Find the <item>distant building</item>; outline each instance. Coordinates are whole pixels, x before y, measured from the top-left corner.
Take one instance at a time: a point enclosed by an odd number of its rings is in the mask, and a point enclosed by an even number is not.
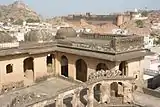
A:
[[[148,35],[149,36],[144,36],[144,47],[148,49],[149,49],[154,46],[154,39],[152,38]]]
[[[145,62],[144,64],[144,68],[147,69],[152,70],[159,71],[160,62],[159,55],[157,54],[152,54],[154,55],[145,56],[144,62]]]

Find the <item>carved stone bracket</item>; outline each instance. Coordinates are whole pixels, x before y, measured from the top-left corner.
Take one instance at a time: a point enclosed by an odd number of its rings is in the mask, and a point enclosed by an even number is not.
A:
[[[121,73],[121,71],[119,70],[105,70],[107,71],[103,70],[99,70],[99,71],[92,73],[89,75],[89,80],[93,80],[105,77],[108,78],[113,78],[118,77]]]

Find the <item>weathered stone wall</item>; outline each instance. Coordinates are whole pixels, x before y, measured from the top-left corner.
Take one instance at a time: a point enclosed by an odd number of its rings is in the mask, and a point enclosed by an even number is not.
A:
[[[144,40],[143,37],[138,37],[134,36],[136,37],[133,36],[129,37],[117,37],[112,40],[115,41],[115,46],[116,52],[123,52],[137,50],[143,49],[144,46],[143,41]]]
[[[96,66],[100,63],[105,63],[109,70],[110,69],[114,69],[115,65],[115,62],[108,61],[99,59],[96,59],[91,57],[87,57],[75,55],[71,54],[58,52],[57,55],[57,59],[58,61],[56,65],[57,65],[56,68],[57,74],[59,74],[60,76],[61,72],[61,67],[60,63],[61,59],[61,56],[65,55],[68,59],[68,65],[69,77],[75,79],[76,79],[76,65],[75,65],[77,60],[80,59],[82,59],[86,62],[87,66],[87,77],[92,73],[96,71]]]
[[[110,35],[94,34],[86,33],[84,34],[83,34],[79,37],[86,39],[96,39],[97,41],[100,40],[105,40],[106,44],[104,44],[101,46],[102,45],[98,43],[96,46],[98,45],[99,47],[103,48],[103,51],[106,52],[118,53],[130,51],[143,49],[144,47],[144,37],[140,36],[132,35],[126,35],[128,36],[122,35]],[[90,44],[88,45],[92,45],[88,47],[94,47],[94,45]],[[88,43],[87,41],[86,45]],[[99,51],[98,48],[97,51]],[[107,47],[106,45],[107,43]]]
[[[38,78],[43,77],[48,75],[47,70],[47,62],[46,64],[47,60],[46,62],[47,58],[47,54],[40,54],[38,55],[34,55],[34,80],[36,80]]]
[[[3,85],[2,83],[2,88],[0,94],[1,92],[1,94],[15,89],[18,88],[24,87],[24,81],[21,81],[17,82],[11,82],[7,84],[5,84]]]
[[[129,77],[133,77],[137,79],[136,80],[135,82],[137,86],[143,86],[144,85],[143,76],[143,63],[144,65],[143,60],[144,62],[143,58],[138,58],[134,59],[129,59],[131,60],[127,61],[128,65],[128,75]]]
[[[1,57],[0,60],[0,72],[1,70],[0,75],[0,82],[3,84],[7,84],[13,82],[18,82],[24,80],[23,65],[23,61],[25,58],[25,56],[24,56],[18,55],[20,56],[11,56]],[[7,65],[9,64],[13,64],[13,72],[7,74],[6,71],[6,65]]]
[[[47,63],[46,65],[47,54],[41,54],[37,55],[33,55],[31,56],[25,55],[18,55],[20,56],[16,55],[3,57],[0,57],[0,84],[1,82],[0,87],[0,91],[1,89],[3,93],[6,89],[7,91],[13,89],[11,88],[16,88],[23,87],[25,85],[25,81],[26,81],[28,80],[25,80],[30,78],[25,78],[24,75],[23,61],[27,58],[29,57],[33,57],[34,58],[33,62],[34,68],[33,77],[34,75],[34,80],[37,82],[43,81],[47,79],[48,78],[54,74],[52,73],[47,73]],[[8,65],[9,64],[13,64],[13,72],[7,74],[6,71],[6,65]],[[23,82],[23,83],[20,82],[24,81]]]

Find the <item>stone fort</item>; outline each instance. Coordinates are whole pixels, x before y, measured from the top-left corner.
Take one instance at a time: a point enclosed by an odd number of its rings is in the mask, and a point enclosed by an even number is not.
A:
[[[99,105],[103,105],[103,107],[120,105],[116,107],[136,107],[132,95],[135,90],[140,90],[141,86],[143,86],[143,59],[149,52],[144,49],[143,42],[143,37],[134,35],[120,35],[98,34],[82,33],[77,36],[76,32],[69,28],[61,28],[57,33],[53,40],[41,43],[37,42],[28,42],[22,43],[17,47],[6,49],[0,50],[0,90],[1,94],[6,94],[11,91],[12,92],[17,89],[22,90],[33,85],[46,81],[50,78],[60,79],[72,83],[72,85],[64,88],[61,88],[54,93],[54,95],[48,96],[43,95],[38,97],[34,100],[27,100],[33,95],[29,96],[30,92],[26,93],[26,97],[17,96],[11,99],[6,101],[6,105],[2,105],[2,107],[94,107]],[[45,90],[50,90],[50,88],[46,87]],[[60,82],[54,84],[62,84]],[[56,85],[52,87],[56,89]]]

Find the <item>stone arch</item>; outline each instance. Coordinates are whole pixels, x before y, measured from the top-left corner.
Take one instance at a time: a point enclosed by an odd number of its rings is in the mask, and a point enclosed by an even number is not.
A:
[[[76,62],[76,79],[82,81],[82,82],[86,82],[87,80],[87,66],[86,62],[82,59],[78,59]]]
[[[30,57],[26,58],[23,62],[24,73],[24,77],[25,77],[30,80],[34,80],[34,58],[33,57]]]
[[[87,87],[83,88],[80,92],[80,102],[86,107],[88,102],[87,95],[89,88],[85,88]]]
[[[110,86],[111,90],[111,96],[116,97],[118,96],[118,83],[117,82],[113,82],[113,84],[112,82]]]
[[[13,64],[10,64],[6,65],[6,73],[9,74],[7,73],[12,73],[13,71]]]
[[[124,95],[124,85],[125,87],[124,83],[120,82],[118,82],[118,95],[119,97],[123,97]]]
[[[128,63],[126,61],[122,61],[119,66],[119,69],[122,73],[120,75],[126,76],[128,72]]]
[[[61,75],[66,76],[64,77],[68,77],[68,58],[67,57],[63,55],[61,58]]]
[[[64,107],[74,107],[72,103],[73,98],[73,94],[75,93],[70,93],[64,96],[63,97],[63,103]]]
[[[123,97],[124,95],[124,88],[125,86],[123,82],[112,82],[110,85],[111,92],[111,96],[114,97]]]
[[[101,98],[101,88],[102,84],[100,83],[96,83],[98,84],[95,84],[93,88],[94,92],[94,97],[97,102],[100,102]]]
[[[46,58],[47,71],[48,72],[53,72],[53,67],[54,62],[53,58],[54,60],[54,55],[52,54],[48,54]]]
[[[104,63],[98,63],[98,65],[96,67],[96,71],[102,70],[107,71],[105,70],[109,70],[106,64]]]

